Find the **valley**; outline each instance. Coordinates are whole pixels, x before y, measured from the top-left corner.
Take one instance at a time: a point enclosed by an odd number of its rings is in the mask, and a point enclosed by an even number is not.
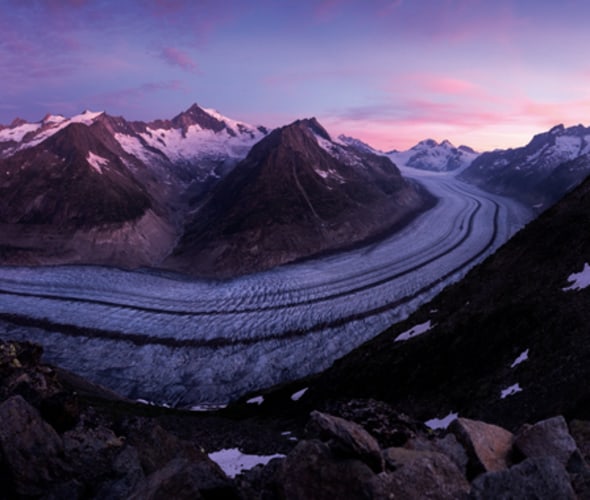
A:
[[[333,361],[408,315],[493,252],[533,217],[531,210],[510,199],[487,193],[446,173],[440,174],[403,168],[404,178],[421,184],[438,199],[437,204],[392,236],[351,250],[284,265],[273,269],[224,281],[192,280],[177,274],[147,270],[129,271],[97,266],[0,267],[0,338],[34,341],[44,346],[46,359],[127,396],[184,407],[209,403],[222,404],[253,391],[325,370]]]

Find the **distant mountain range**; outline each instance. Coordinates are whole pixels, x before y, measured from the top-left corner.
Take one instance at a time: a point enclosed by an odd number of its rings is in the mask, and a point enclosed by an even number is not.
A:
[[[49,115],[36,124],[17,120],[0,130],[0,261],[7,264],[95,263],[127,267],[160,266],[197,275],[225,277],[259,270],[356,243],[398,227],[434,202],[419,186],[405,182],[389,159],[333,140],[315,120],[300,121],[272,132],[227,118],[195,105],[172,119],[130,123],[123,118],[88,111],[71,118]]]
[[[432,139],[427,139],[420,142],[408,150],[404,151],[393,150],[385,154],[396,164],[418,169],[440,172],[450,172],[468,167],[478,155],[476,151],[464,145],[455,148],[448,140],[438,143]]]
[[[470,167],[460,174],[460,178],[477,185],[489,191],[515,198],[539,210],[546,209],[581,182],[590,172],[590,129],[580,125],[566,128],[562,125],[558,125],[547,132],[536,135],[527,145],[517,149],[500,150],[484,153],[474,159]]]

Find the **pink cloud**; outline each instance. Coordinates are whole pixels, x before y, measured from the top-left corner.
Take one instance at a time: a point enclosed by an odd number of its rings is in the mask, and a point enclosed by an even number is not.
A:
[[[196,62],[185,52],[177,48],[173,47],[166,47],[161,51],[160,56],[164,61],[173,66],[177,66],[187,71],[196,72],[198,68]]]

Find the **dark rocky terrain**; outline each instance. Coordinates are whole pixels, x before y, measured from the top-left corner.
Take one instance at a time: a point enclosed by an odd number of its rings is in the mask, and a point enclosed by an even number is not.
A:
[[[514,430],[525,421],[535,421],[559,412],[570,417],[590,417],[589,360],[590,288],[567,290],[570,275],[581,272],[590,254],[590,180],[580,186],[518,233],[496,253],[474,269],[461,281],[451,286],[401,324],[396,325],[341,360],[314,382],[305,397],[314,403],[339,398],[374,398],[386,401],[399,409],[424,420],[454,412],[466,417],[485,420]],[[428,321],[432,327],[422,334],[404,341],[395,341],[400,334]],[[521,391],[502,398],[502,391],[518,383]],[[529,358],[517,365],[515,360],[526,351]]]
[[[391,232],[434,203],[433,198],[417,186],[403,179],[395,165],[388,158],[332,141],[327,133],[315,119],[298,121],[274,131],[254,146],[246,158],[219,183],[186,227],[182,239],[163,266],[192,274],[222,277],[258,271],[327,251],[344,248]]]
[[[392,498],[416,499],[587,498],[590,492],[590,422],[578,420],[567,422],[561,415],[519,428],[515,433],[484,422],[460,418],[451,423],[448,430],[431,430],[383,402],[372,400],[351,400],[329,406],[331,413],[313,411],[304,418],[252,417],[247,410],[235,410],[205,416],[134,404],[59,369],[40,363],[41,349],[31,344],[4,342],[0,344],[0,478],[2,486],[0,498],[85,499],[165,499],[291,499],[310,500],[331,498],[377,500]],[[230,478],[206,454],[223,446],[282,452],[283,456]]]
[[[512,197],[540,211],[549,207],[585,179],[590,172],[590,144],[587,140],[590,136],[590,129],[581,125],[566,128],[561,124],[547,132],[536,135],[527,145],[519,148],[504,150],[497,150],[480,154],[464,172],[460,174],[460,178],[492,192]]]

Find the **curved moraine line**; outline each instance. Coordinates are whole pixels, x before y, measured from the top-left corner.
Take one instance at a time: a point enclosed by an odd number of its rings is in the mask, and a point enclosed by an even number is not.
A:
[[[515,203],[486,193],[452,179],[444,176],[420,179],[440,200],[438,205],[395,235],[357,250],[288,266],[226,282],[177,280],[150,274],[92,267],[24,268],[0,268],[0,320],[0,337],[29,339],[44,344],[48,359],[128,395],[175,403],[222,402],[252,390],[324,369],[336,358],[409,313],[494,250],[531,216],[528,211]]]

